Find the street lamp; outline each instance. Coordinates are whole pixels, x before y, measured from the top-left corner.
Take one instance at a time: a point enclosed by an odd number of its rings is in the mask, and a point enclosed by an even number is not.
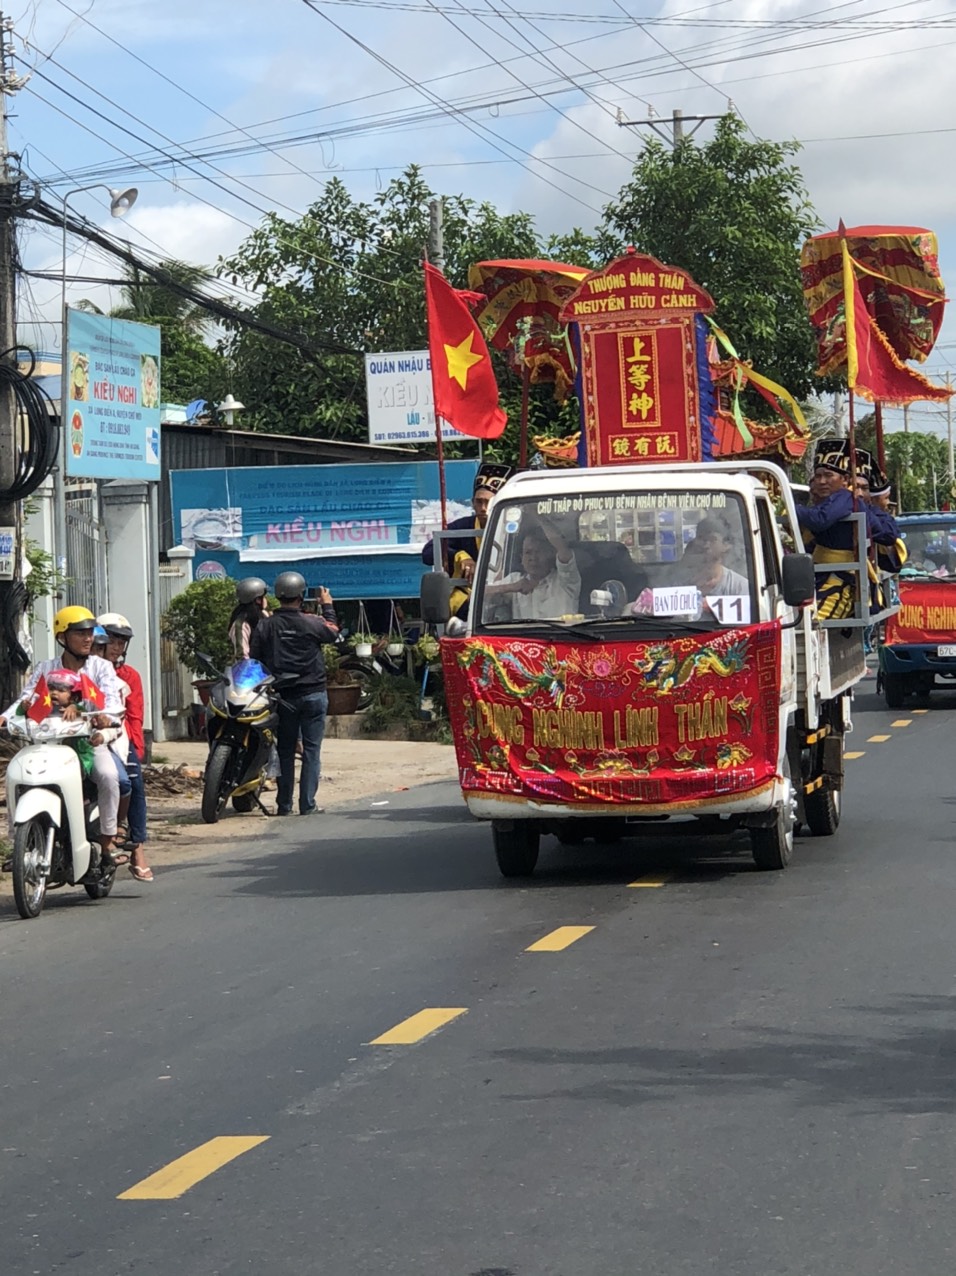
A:
[[[56,550],[60,577],[66,574],[67,541],[66,520],[66,466],[68,435],[66,415],[69,398],[69,373],[67,352],[68,324],[66,292],[67,282],[67,202],[77,194],[100,189],[108,191],[110,198],[110,212],[112,217],[119,218],[125,215],[137,200],[138,188],[131,187],[120,191],[99,183],[68,191],[62,198],[62,250],[61,295],[62,337],[61,343],[60,448],[59,465],[54,484],[54,510]]]
[[[219,410],[223,415],[227,427],[232,428],[234,421],[234,414],[244,409],[244,404],[235,400],[231,392],[226,395],[224,400],[217,405]]]

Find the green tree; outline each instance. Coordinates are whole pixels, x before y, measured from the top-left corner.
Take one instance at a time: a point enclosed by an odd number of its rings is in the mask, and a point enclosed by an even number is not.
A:
[[[220,261],[220,274],[260,294],[254,313],[259,320],[299,333],[315,344],[312,357],[237,325],[229,329],[228,352],[235,369],[234,391],[249,407],[244,421],[259,430],[364,440],[367,436],[363,351],[421,349],[427,343],[421,261],[429,230],[429,201],[436,196],[413,165],[368,203],[354,200],[338,177],[327,182],[319,200],[296,222],[270,214],[230,258]],[[452,195],[443,199],[444,272],[456,287],[467,287],[468,266],[485,259],[541,256],[543,247],[529,214],[502,214],[491,205]],[[513,421],[495,452],[501,457],[512,453],[517,429],[519,386],[501,358],[493,353],[504,405]],[[544,391],[535,398],[536,418],[549,423],[559,415]]]
[[[629,243],[664,262],[685,268],[715,299],[717,322],[724,328],[742,358],[751,360],[755,369],[779,382],[799,400],[822,386],[814,377],[814,339],[803,302],[799,265],[800,243],[819,226],[798,167],[788,161],[800,149],[797,143],[746,139],[744,123],[734,114],[720,119],[712,140],[700,146],[685,137],[672,152],[656,139],[648,140],[617,200],[606,208],[602,245],[620,253]],[[755,394],[748,400],[748,411],[764,416],[769,410]]]
[[[885,445],[888,474],[896,493],[900,509],[908,511],[934,511],[949,495],[950,481],[947,476],[947,447],[944,440],[935,435],[921,432],[894,432],[886,436]]]

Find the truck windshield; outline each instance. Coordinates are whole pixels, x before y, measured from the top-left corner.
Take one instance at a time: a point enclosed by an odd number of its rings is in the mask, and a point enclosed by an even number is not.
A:
[[[941,519],[937,521],[922,521],[910,523],[900,520],[900,534],[906,546],[907,559],[900,576],[932,576],[943,578],[956,577],[956,519]]]
[[[650,621],[659,621],[662,629],[694,621],[701,628],[745,624],[756,618],[756,601],[743,502],[734,493],[688,490],[629,492],[611,489],[603,493],[549,497],[531,496],[497,502],[486,534],[487,550],[475,582],[473,618],[481,629],[534,630],[535,622],[556,621],[577,625],[632,618],[645,635]],[[618,623],[614,630],[626,632],[627,626]]]

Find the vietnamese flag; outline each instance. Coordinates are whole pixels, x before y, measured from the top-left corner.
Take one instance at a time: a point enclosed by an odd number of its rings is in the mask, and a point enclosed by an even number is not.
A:
[[[26,717],[37,723],[44,721],[52,711],[52,701],[45,676],[41,675],[34,689],[33,699],[26,711]]]
[[[872,402],[900,405],[927,400],[946,401],[953,391],[930,381],[910,367],[899,358],[867,309],[854,269],[857,264],[851,256],[845,238],[841,239],[846,323],[847,387]]]
[[[87,674],[81,672],[81,686],[80,691],[82,700],[90,703],[94,709],[102,709],[105,704],[105,697],[98,685],[89,678]]]
[[[429,345],[436,414],[462,433],[478,438],[495,439],[503,433],[508,415],[499,407],[498,389],[485,340],[466,303],[466,299],[486,300],[477,294],[459,292],[452,288],[442,273],[428,262],[424,265]]]

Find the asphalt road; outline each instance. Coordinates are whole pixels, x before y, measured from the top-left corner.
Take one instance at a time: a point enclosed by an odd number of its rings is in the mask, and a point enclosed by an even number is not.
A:
[[[61,891],[35,924],[1,912],[0,1200],[2,1271],[10,1276],[216,1276],[222,1274],[365,1276],[677,1276],[710,1272],[749,1276],[938,1276],[953,1271],[956,1246],[956,787],[953,776],[956,693],[943,693],[895,715],[878,706],[869,681],[857,701],[842,829],[834,839],[801,839],[788,873],[756,873],[743,845],[670,837],[574,851],[548,840],[533,884],[519,889],[497,877],[487,829],[470,821],[452,785],[429,785],[309,822],[277,821],[257,852],[164,871],[148,889],[127,878],[103,904]],[[424,1009],[439,1011],[418,1030],[445,1024],[414,1044],[368,1044]],[[590,928],[559,951],[524,951],[562,926]]]

